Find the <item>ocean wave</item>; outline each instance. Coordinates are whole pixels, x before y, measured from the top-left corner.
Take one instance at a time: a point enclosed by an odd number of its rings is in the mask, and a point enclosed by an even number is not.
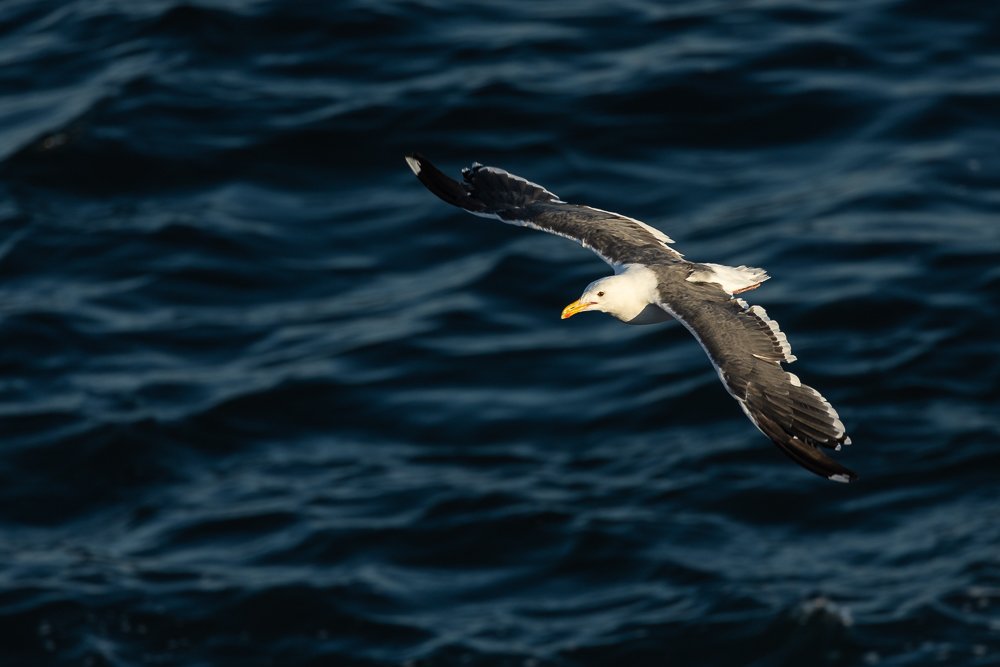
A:
[[[334,6],[159,0],[145,3],[7,2],[0,11],[0,404],[1,650],[4,664],[124,664],[572,665],[987,664],[997,653],[997,415],[998,168],[994,138],[996,10],[901,0],[865,7],[774,2],[732,7],[706,0],[530,6],[370,2]],[[610,268],[573,243],[466,215],[430,197],[407,169],[402,155],[421,150],[452,175],[475,160],[508,169],[573,200],[637,217],[663,229],[690,260],[764,266],[774,278],[746,296],[780,322],[799,360],[790,368],[835,404],[856,443],[839,454],[862,477],[856,486],[826,484],[797,470],[743,417],[695,341],[680,326],[628,327],[593,314],[562,322],[558,312]]]

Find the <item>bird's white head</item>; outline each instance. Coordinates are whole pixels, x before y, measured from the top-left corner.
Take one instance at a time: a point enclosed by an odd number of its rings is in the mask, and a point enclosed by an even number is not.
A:
[[[640,316],[656,300],[650,289],[650,276],[635,272],[627,271],[620,274],[609,276],[592,282],[584,291],[580,298],[563,309],[561,317],[565,319],[581,312],[590,311],[598,311],[607,313],[625,322],[634,323],[645,323]]]

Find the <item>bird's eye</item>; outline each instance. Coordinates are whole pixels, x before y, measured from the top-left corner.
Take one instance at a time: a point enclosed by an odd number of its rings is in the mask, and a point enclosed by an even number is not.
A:
[[[604,296],[604,292],[603,291],[599,291],[597,294],[598,297],[602,297]]]

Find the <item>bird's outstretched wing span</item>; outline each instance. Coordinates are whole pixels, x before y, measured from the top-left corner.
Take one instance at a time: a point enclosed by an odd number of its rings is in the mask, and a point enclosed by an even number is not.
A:
[[[596,252],[618,271],[630,264],[640,264],[657,273],[657,305],[682,323],[703,346],[726,388],[753,423],[789,457],[810,471],[835,481],[851,482],[857,474],[823,454],[822,448],[838,450],[851,442],[836,412],[825,398],[780,366],[795,360],[784,334],[760,306],[751,306],[732,295],[757,287],[768,276],[762,269],[690,263],[668,245],[673,241],[660,231],[632,218],[586,206],[569,204],[545,188],[500,169],[476,164],[462,170],[463,182],[452,180],[419,154],[410,154],[405,160],[422,183],[442,200],[474,214],[567,237]]]
[[[406,161],[421,182],[433,193],[446,202],[479,216],[494,218],[507,223],[536,229],[572,239],[592,250],[617,270],[626,264],[664,262],[679,259],[681,255],[668,246],[674,241],[660,231],[638,220],[587,206],[566,203],[553,193],[536,184],[497,168],[475,164],[462,170],[463,182],[458,182],[450,178],[419,154],[406,155]]]
[[[727,391],[734,397],[750,420],[790,458],[810,471],[835,481],[846,482],[855,481],[857,474],[823,454],[821,448],[837,450],[851,442],[837,413],[827,400],[814,389],[801,383],[797,376],[784,370],[781,365],[795,360],[785,336],[761,306],[748,306],[743,300],[730,297],[713,285],[673,279],[665,275],[660,284],[660,306],[683,324],[695,337],[707,353]],[[670,267],[651,267],[664,272],[673,272]]]

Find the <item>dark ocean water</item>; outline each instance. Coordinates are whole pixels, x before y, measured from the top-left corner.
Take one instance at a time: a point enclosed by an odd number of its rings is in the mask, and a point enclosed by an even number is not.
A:
[[[569,667],[599,665],[1000,665],[1000,4],[927,0],[572,3],[1,0],[0,28],[0,665],[277,665]],[[862,475],[855,486],[831,484],[791,464],[748,423],[681,326],[627,327],[601,314],[559,321],[559,310],[608,267],[569,241],[475,219],[434,199],[412,176],[401,157],[421,150],[451,174],[476,159],[533,179],[565,198],[638,217],[665,230],[689,259],[766,267],[774,278],[750,296],[782,324],[800,360],[791,368],[836,405],[856,443],[837,458]]]

